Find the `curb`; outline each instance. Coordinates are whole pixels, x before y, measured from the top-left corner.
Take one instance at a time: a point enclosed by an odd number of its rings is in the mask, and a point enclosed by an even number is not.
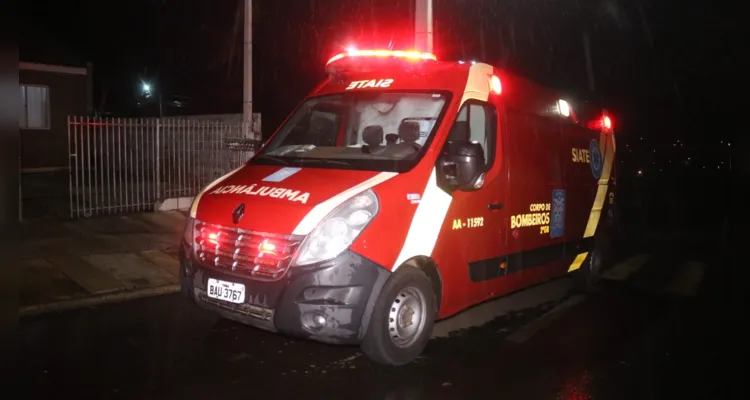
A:
[[[26,306],[19,308],[19,317],[27,317],[62,311],[67,311],[79,308],[119,302],[175,293],[180,292],[180,284],[170,285],[126,291],[78,299],[35,305]]]

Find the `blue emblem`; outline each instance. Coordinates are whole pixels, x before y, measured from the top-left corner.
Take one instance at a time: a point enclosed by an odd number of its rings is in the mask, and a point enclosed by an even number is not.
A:
[[[565,227],[565,213],[566,191],[563,189],[557,189],[552,191],[552,199],[550,217],[550,227],[549,234],[550,238],[562,237],[564,235]]]
[[[598,141],[594,139],[590,143],[589,149],[590,157],[590,165],[592,173],[595,179],[599,179],[601,176],[603,165],[603,156],[602,156]]]
[[[274,182],[280,182],[284,180],[290,176],[298,172],[302,168],[289,167],[285,167],[264,178],[263,181]]]

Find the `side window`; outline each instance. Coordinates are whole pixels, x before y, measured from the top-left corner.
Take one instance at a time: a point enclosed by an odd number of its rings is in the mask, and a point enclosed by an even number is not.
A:
[[[497,132],[496,125],[497,118],[495,108],[490,104],[474,101],[469,101],[462,107],[450,132],[448,140],[456,142],[467,141],[478,143],[483,147],[487,169],[491,167],[494,161],[496,144],[496,136]]]
[[[50,129],[49,91],[48,87],[35,85],[21,85],[21,109],[19,125],[19,129]]]

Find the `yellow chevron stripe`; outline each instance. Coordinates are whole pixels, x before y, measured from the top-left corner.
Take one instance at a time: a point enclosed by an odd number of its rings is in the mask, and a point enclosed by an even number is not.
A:
[[[588,222],[584,231],[583,238],[587,238],[592,237],[595,233],[599,223],[606,196],[614,162],[615,149],[614,134],[609,134],[601,133],[599,142],[601,151],[604,157],[602,173],[597,183],[597,191],[595,197],[589,216]],[[578,255],[570,266],[568,272],[576,271],[585,260],[588,252]]]

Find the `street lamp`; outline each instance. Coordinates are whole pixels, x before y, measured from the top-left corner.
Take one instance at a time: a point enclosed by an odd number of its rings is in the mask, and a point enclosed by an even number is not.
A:
[[[153,94],[154,89],[151,83],[143,81],[142,80],[141,91],[145,98],[150,98]],[[161,90],[157,90],[159,110],[159,116],[161,117],[163,116],[162,103],[162,95]]]

